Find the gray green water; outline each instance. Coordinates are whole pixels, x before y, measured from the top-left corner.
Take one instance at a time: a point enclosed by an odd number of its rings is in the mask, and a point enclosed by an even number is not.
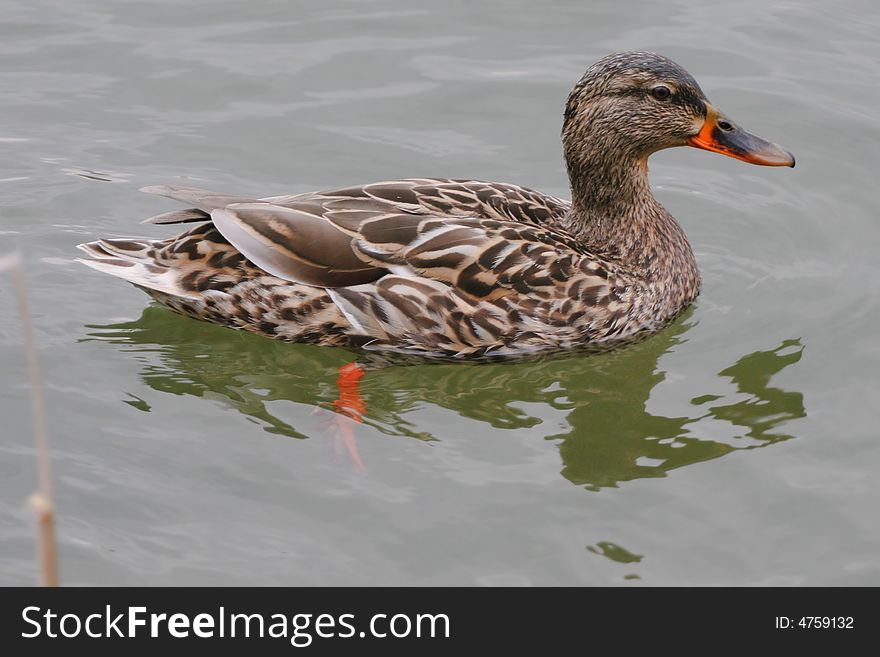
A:
[[[74,584],[547,584],[551,585],[880,584],[880,429],[880,278],[877,159],[880,130],[880,9],[869,1],[619,2],[283,2],[1,1],[0,10],[0,254],[18,248],[24,254],[49,403],[63,583]],[[335,368],[353,358],[344,351],[282,344],[181,318],[153,305],[137,289],[73,263],[74,245],[97,236],[166,235],[174,231],[136,222],[173,206],[135,191],[141,185],[171,182],[262,196],[410,176],[472,177],[518,183],[563,196],[568,192],[558,136],[565,94],[587,66],[605,53],[648,48],[669,55],[693,73],[714,103],[743,126],[794,151],[797,169],[764,169],[687,148],[658,154],[650,161],[655,192],[685,227],[699,257],[705,288],[696,306],[671,328],[639,345],[609,354],[530,363],[396,367],[368,375],[361,385],[369,410],[352,446],[333,436],[324,408],[335,399]],[[8,274],[0,277],[0,584],[35,582],[32,519],[24,501],[37,486],[24,364]]]

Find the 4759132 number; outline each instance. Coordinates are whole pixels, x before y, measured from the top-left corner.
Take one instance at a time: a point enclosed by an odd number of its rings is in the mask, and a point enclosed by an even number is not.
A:
[[[781,616],[775,617],[775,628],[780,629],[853,629],[854,625],[854,618],[842,616],[837,617],[817,616],[807,616],[796,618]]]

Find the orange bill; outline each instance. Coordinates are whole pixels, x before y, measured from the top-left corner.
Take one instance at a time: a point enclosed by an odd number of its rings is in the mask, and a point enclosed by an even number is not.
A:
[[[778,145],[746,132],[719,114],[715,108],[707,103],[707,115],[702,127],[698,133],[688,139],[687,143],[691,146],[719,153],[754,164],[768,166],[795,166],[795,159],[793,155]]]

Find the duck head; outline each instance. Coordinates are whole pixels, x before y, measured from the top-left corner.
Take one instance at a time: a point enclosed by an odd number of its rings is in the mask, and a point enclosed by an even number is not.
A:
[[[747,132],[711,105],[693,77],[671,60],[650,52],[628,52],[607,56],[591,66],[571,92],[566,106],[563,128],[563,139],[570,175],[574,176],[584,169],[601,169],[603,164],[615,168],[609,160],[614,159],[620,164],[634,163],[645,169],[648,155],[664,148],[686,145],[719,153],[754,164],[769,166],[795,166],[793,154],[775,144]]]

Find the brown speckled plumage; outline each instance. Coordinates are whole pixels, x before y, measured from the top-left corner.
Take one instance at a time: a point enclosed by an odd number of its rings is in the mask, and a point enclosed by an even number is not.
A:
[[[488,357],[585,346],[607,347],[661,328],[698,296],[700,281],[694,255],[680,226],[649,192],[646,158],[656,150],[686,143],[707,121],[707,102],[693,78],[669,60],[649,53],[627,53],[606,58],[589,69],[570,95],[565,111],[563,142],[572,191],[572,203],[514,185],[466,180],[410,179],[300,195],[252,199],[182,187],[152,187],[144,190],[179,200],[193,208],[149,218],[148,223],[167,224],[199,222],[191,231],[163,240],[100,240],[82,245],[91,267],[127,279],[167,306],[189,316],[282,339],[439,357]],[[675,102],[656,102],[645,90],[658,81],[675,88]]]

